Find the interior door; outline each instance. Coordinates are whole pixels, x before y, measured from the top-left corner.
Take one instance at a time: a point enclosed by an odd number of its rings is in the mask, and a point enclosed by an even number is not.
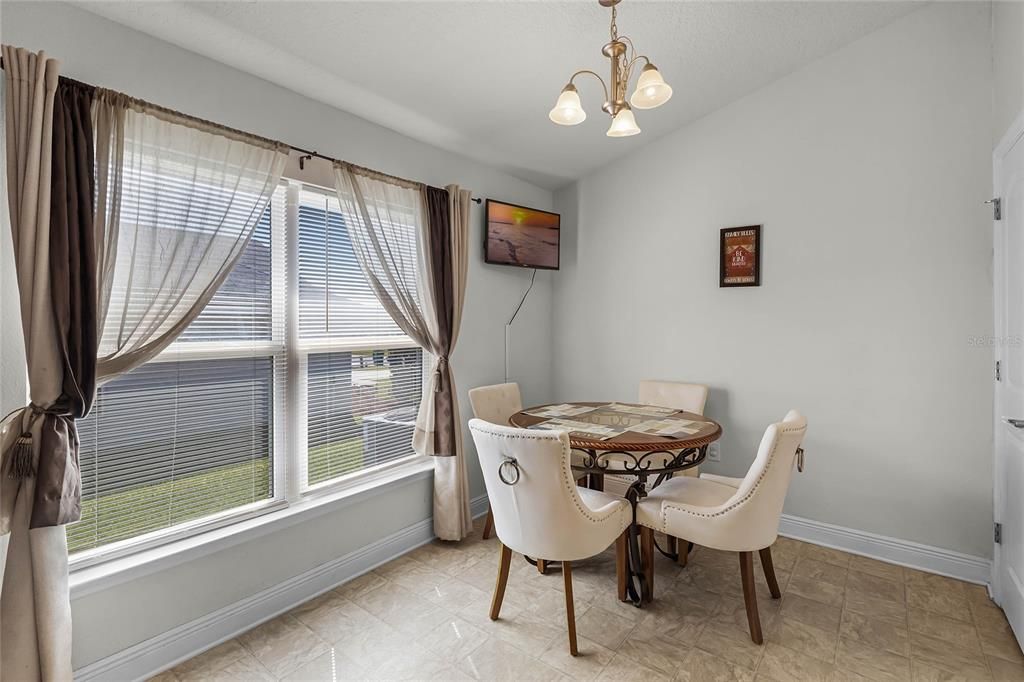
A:
[[[1005,611],[1019,641],[1024,641],[1024,115],[1000,145],[994,156],[994,175],[1001,219],[994,223],[994,247],[996,355],[998,366],[995,400],[995,448],[994,485],[995,519],[1001,526],[1001,541],[995,545],[993,579],[993,596]]]

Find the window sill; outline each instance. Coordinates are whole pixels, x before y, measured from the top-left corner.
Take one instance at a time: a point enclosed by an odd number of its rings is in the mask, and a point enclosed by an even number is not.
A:
[[[431,458],[417,458],[377,475],[354,481],[342,488],[311,495],[282,509],[123,557],[73,570],[70,575],[71,599],[94,593],[258,538],[327,513],[330,513],[388,491],[432,476],[433,462]]]

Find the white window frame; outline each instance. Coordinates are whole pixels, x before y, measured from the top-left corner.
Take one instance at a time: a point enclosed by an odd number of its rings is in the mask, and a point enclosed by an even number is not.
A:
[[[69,559],[69,570],[78,571],[187,540],[192,537],[234,525],[316,500],[345,495],[346,491],[357,492],[423,471],[424,459],[410,448],[408,456],[312,485],[307,484],[307,367],[309,354],[368,351],[397,348],[419,348],[418,344],[406,336],[302,340],[299,331],[298,212],[301,191],[320,191],[332,196],[334,191],[304,180],[284,176],[281,182],[285,199],[284,211],[271,209],[272,332],[270,340],[226,342],[177,342],[149,362],[153,363],[235,358],[271,358],[273,362],[273,494],[271,498],[94,548],[73,553]],[[429,355],[424,349],[422,366],[424,391],[427,385]]]

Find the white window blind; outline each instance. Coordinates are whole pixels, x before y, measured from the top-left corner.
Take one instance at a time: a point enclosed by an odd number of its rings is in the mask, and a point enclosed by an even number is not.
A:
[[[300,341],[306,365],[307,465],[307,485],[312,486],[358,471],[386,464],[412,455],[411,441],[422,390],[422,353],[393,322],[368,285],[356,258],[346,223],[354,217],[343,215],[336,196],[306,188],[300,193],[298,210],[299,298]],[[412,225],[394,230],[387,246],[405,258],[416,258],[416,232]]]
[[[286,478],[299,477],[299,494],[310,486],[321,487],[413,456],[411,440],[423,385],[423,353],[393,322],[368,286],[356,259],[338,202],[332,192],[287,181],[274,194],[239,261],[203,312],[159,358],[101,387],[90,415],[79,422],[83,492],[83,520],[68,527],[69,550],[90,563],[108,555],[107,546],[118,542],[115,552],[129,551],[139,543],[154,544],[215,521],[219,526],[269,506],[270,502],[286,503]],[[415,258],[415,229],[403,226],[389,231],[389,245],[406,257]],[[285,270],[288,250],[296,252],[298,268],[290,281]],[[292,453],[286,433],[300,434]],[[287,319],[297,320],[297,330],[288,334]],[[285,396],[299,395],[299,404],[288,405]]]
[[[67,527],[69,552],[76,552],[123,540],[273,497],[272,453],[273,449],[273,358],[235,358],[231,359],[149,363],[100,388],[92,413],[79,423],[83,505],[82,521]]]

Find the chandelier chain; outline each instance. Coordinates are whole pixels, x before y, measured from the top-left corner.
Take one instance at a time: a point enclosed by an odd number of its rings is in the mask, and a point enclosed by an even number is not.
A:
[[[616,20],[617,14],[617,8],[613,5],[611,9],[611,15],[610,34],[613,41],[618,38],[618,33]]]

